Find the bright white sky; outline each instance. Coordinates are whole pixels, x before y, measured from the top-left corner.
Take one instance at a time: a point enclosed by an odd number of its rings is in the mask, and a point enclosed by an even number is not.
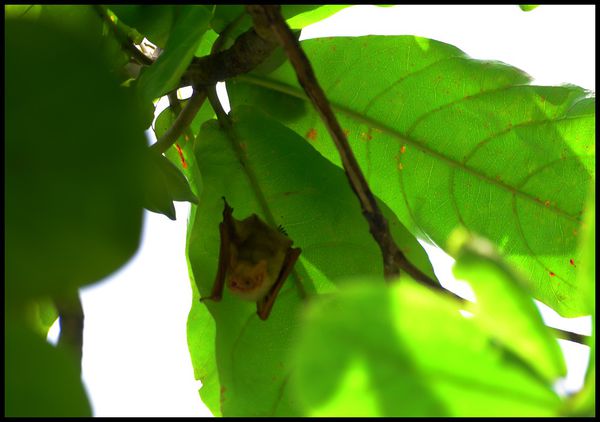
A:
[[[142,242],[138,253],[121,271],[94,286],[82,290],[81,294],[85,315],[83,377],[96,416],[212,416],[198,397],[200,383],[194,380],[186,339],[186,321],[191,302],[191,290],[185,257],[185,235],[188,203],[176,203],[178,221],[173,222],[162,215],[147,213]],[[303,30],[302,38],[326,36],[392,35],[411,34],[435,39],[457,46],[473,58],[499,60],[522,69],[535,78],[534,83],[543,85],[574,84],[595,91],[595,6],[542,6],[532,12],[524,13],[515,5],[491,6],[398,6],[387,8],[356,6],[345,10],[327,20]],[[569,377],[559,388],[573,390],[581,385],[589,353],[586,347],[560,341],[568,357]],[[553,326],[574,327],[581,333],[591,333],[590,318],[562,321],[550,311],[543,314],[547,322]],[[452,261],[442,255],[434,261],[439,278],[451,283],[450,266]]]

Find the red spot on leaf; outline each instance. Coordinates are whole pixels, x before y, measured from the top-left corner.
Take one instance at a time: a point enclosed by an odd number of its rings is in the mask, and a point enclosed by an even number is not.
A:
[[[403,145],[400,150],[400,153],[403,154],[404,154],[406,150],[406,146],[404,145]]]
[[[368,133],[364,133],[364,132],[360,134],[362,141],[370,141],[372,138],[372,136],[370,132]]]
[[[572,266],[576,267],[576,266],[573,259],[570,259],[569,261]]]
[[[176,143],[175,145],[178,153],[180,157],[180,159],[182,163],[183,168],[186,169],[188,166],[186,161],[182,150],[180,146]]]
[[[548,200],[547,199],[544,203],[545,206],[548,207],[550,206],[550,201]]]
[[[549,272],[550,277],[554,277],[555,275],[555,273],[551,272]]]
[[[310,128],[306,135],[306,137],[312,141],[315,141],[317,136],[317,132],[314,128]]]

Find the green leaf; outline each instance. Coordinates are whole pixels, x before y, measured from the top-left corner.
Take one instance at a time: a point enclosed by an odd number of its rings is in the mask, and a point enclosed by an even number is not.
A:
[[[55,417],[92,416],[90,405],[80,378],[79,371],[77,367],[81,363],[75,361],[71,355],[50,345],[41,337],[14,321],[7,321],[5,328],[5,416],[14,417]]]
[[[293,29],[300,29],[329,17],[342,10],[350,6],[351,5],[323,5],[319,6],[311,5],[282,5],[282,14],[287,18],[288,25]]]
[[[190,63],[201,41],[203,35],[206,31],[212,14],[212,8],[208,6],[185,6],[178,10],[178,16],[165,47],[164,51],[153,65],[144,70],[137,83],[137,88],[145,100],[152,100],[161,96],[176,87],[182,75]]]
[[[134,28],[146,37],[150,41],[159,47],[164,48],[171,32],[177,14],[176,10],[176,6],[166,5],[111,5],[110,9],[120,20],[130,27]]]
[[[194,155],[193,148],[194,140],[200,129],[201,124],[210,119],[214,118],[214,112],[208,101],[205,101],[196,115],[188,128],[177,140],[174,145],[165,152],[165,156],[182,171],[188,181],[194,195],[198,197],[202,188],[201,177]],[[179,112],[175,113],[173,108],[182,109],[186,107],[189,100],[184,100],[176,107],[170,106],[163,110],[156,119],[154,129],[157,139],[160,139],[164,134],[173,124]]]
[[[583,315],[575,268],[568,262],[579,259],[576,248],[587,184],[595,175],[595,123],[594,102],[583,89],[573,86],[549,87],[526,85],[530,78],[519,70],[498,62],[472,60],[455,47],[433,40],[411,36],[368,36],[303,40],[302,45],[343,129],[372,190],[389,205],[406,227],[419,237],[428,238],[444,249],[454,227],[462,226],[491,240],[498,246],[502,255],[531,281],[535,297],[565,316]],[[291,67],[286,63],[268,76],[257,74],[244,75],[228,83],[231,105],[249,104],[261,108],[306,138],[309,143],[331,162],[340,165],[339,156],[317,114],[311,109]]]
[[[522,9],[521,10],[526,12],[531,11],[537,8],[540,5],[520,5],[518,6]]]
[[[458,305],[407,278],[388,286],[379,285],[373,280],[359,278],[356,285],[345,283],[345,288],[334,294],[312,302],[302,321],[303,325],[293,350],[297,365],[290,382],[309,416],[363,416],[428,417],[459,416],[463,417],[526,416],[554,416],[560,403],[553,390],[495,345],[493,339],[470,320],[460,316]]]
[[[43,338],[47,337],[49,329],[56,321],[59,316],[53,301],[48,298],[40,298],[27,304],[25,315],[26,320],[32,330],[40,334]]]
[[[590,352],[589,365],[586,374],[584,386],[579,392],[568,400],[566,404],[564,414],[567,416],[595,416],[595,378],[596,372],[595,363],[596,351],[595,332],[596,322],[595,303],[596,299],[595,292],[596,279],[595,274],[595,264],[596,260],[595,249],[596,238],[595,233],[595,180],[590,187],[585,210],[584,222],[582,228],[582,233],[579,248],[581,252],[581,260],[576,265],[581,268],[577,278],[582,288],[587,307],[592,317],[592,335],[589,339],[588,344],[590,348]]]
[[[195,144],[195,155],[202,177],[203,188],[198,205],[192,215],[188,235],[188,260],[192,275],[193,303],[188,322],[188,336],[193,365],[203,384],[201,396],[213,413],[226,416],[239,415],[299,415],[296,399],[287,387],[287,377],[292,369],[286,355],[297,327],[303,292],[309,295],[334,291],[340,279],[356,274],[367,274],[383,283],[382,261],[379,249],[370,234],[356,198],[353,194],[342,171],[323,158],[292,131],[251,108],[242,107],[233,113],[234,129],[238,137],[238,143],[232,143],[214,121],[204,124]],[[216,273],[219,247],[219,224],[222,219],[223,195],[234,209],[233,217],[241,219],[255,213],[275,227],[281,224],[302,253],[292,273],[282,288],[268,320],[262,321],[256,316],[256,304],[242,301],[226,290],[220,302],[198,302],[199,294],[209,296]],[[409,259],[423,271],[434,277],[427,256],[415,238],[399,224],[390,210],[383,207],[396,240]],[[266,216],[259,197],[269,211],[270,217]]]
[[[186,178],[178,168],[167,158],[161,154],[156,154],[151,150],[151,161],[153,166],[149,174],[148,189],[145,205],[148,210],[166,215],[170,220],[175,220],[176,216],[173,201],[187,201],[193,203],[197,203],[198,199],[194,194],[191,189]]]
[[[22,19],[37,20],[41,12],[43,6],[39,5],[5,5],[5,13],[6,18],[15,19]]]
[[[5,164],[6,291],[7,305],[14,306],[35,297],[52,297],[96,281],[118,269],[131,257],[138,247],[142,220],[142,198],[145,140],[141,115],[131,92],[119,86],[101,52],[89,47],[99,43],[100,34],[83,28],[64,31],[42,22],[6,19]]]
[[[496,253],[492,244],[479,237],[456,233],[453,237],[457,243],[452,247],[455,251],[456,261],[453,270],[455,278],[468,281],[475,293],[477,302],[466,309],[474,313],[474,321],[512,352],[523,359],[543,377],[550,385],[560,377],[566,376],[566,367],[560,346],[548,327],[544,323],[537,307],[531,297],[526,284]]]

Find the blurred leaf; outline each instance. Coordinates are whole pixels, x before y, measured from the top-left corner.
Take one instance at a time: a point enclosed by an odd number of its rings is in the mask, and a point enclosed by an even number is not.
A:
[[[5,5],[5,17],[12,19],[22,19],[37,20],[41,12],[43,5],[24,5]]]
[[[5,130],[5,189],[6,303],[15,307],[28,298],[54,296],[105,277],[125,263],[137,249],[141,230],[142,208],[141,200],[143,160],[145,141],[140,113],[130,92],[118,86],[117,80],[110,75],[102,54],[88,47],[97,43],[100,34],[81,29],[76,37],[74,28],[64,32],[45,23],[6,19]]]
[[[566,376],[566,365],[558,342],[544,322],[528,291],[526,283],[497,255],[492,244],[485,239],[466,234],[460,235],[451,236],[457,240],[451,249],[455,250],[456,262],[453,269],[455,278],[468,281],[475,293],[477,302],[466,309],[474,313],[474,322],[479,324],[491,336],[524,360],[541,375],[550,385],[560,377]],[[460,241],[457,237],[463,237]]]
[[[595,264],[596,260],[595,249],[596,238],[595,233],[595,180],[590,187],[587,200],[581,238],[579,246],[581,253],[581,260],[577,264],[580,269],[578,276],[578,281],[582,287],[589,311],[592,316],[592,335],[589,339],[588,344],[590,348],[590,354],[588,367],[583,388],[577,393],[566,403],[565,410],[565,416],[595,416],[595,402],[596,398],[595,393],[595,379],[596,370],[595,365],[596,351],[595,332],[596,322],[595,303],[596,299],[595,292],[596,279],[595,274]]]
[[[81,381],[77,367],[78,363],[69,354],[50,345],[45,340],[14,321],[8,321],[5,325],[5,416],[12,417],[55,417],[92,416],[91,408]]]
[[[164,48],[169,37],[175,18],[177,6],[167,5],[116,5],[110,5],[111,11],[122,21],[127,25],[136,29],[155,45]]]
[[[494,345],[494,341],[472,321],[461,317],[458,305],[407,278],[388,287],[361,277],[356,285],[345,283],[345,288],[334,294],[314,300],[305,315],[298,340],[292,348],[296,368],[290,379],[291,387],[301,400],[307,413],[312,416],[346,416],[445,417],[550,416],[555,415],[560,401],[550,387],[541,382],[524,367]]]
[[[518,6],[522,9],[521,10],[526,12],[531,11],[538,7],[540,5],[520,5]]]
[[[548,87],[527,85],[529,77],[519,70],[498,62],[472,60],[457,48],[434,40],[411,36],[367,36],[303,40],[302,45],[310,60],[373,192],[389,205],[405,226],[415,234],[445,248],[448,237],[455,227],[463,226],[493,241],[507,261],[524,273],[531,282],[535,297],[565,316],[578,316],[584,313],[576,278],[577,269],[568,263],[570,259],[579,260],[576,248],[587,184],[595,175],[595,115],[593,98],[586,98],[587,91],[575,86]],[[255,73],[241,76],[227,84],[231,107],[246,104],[261,108],[294,130],[331,162],[341,166],[338,153],[318,116],[309,106],[292,68],[286,63],[267,76]]]
[[[303,303],[301,289],[311,295],[335,290],[339,279],[356,274],[367,274],[383,283],[382,261],[379,249],[369,233],[368,225],[342,171],[321,157],[296,134],[273,120],[247,107],[234,110],[233,120],[239,143],[232,143],[224,134],[215,121],[205,123],[195,143],[195,154],[202,177],[203,187],[198,206],[192,214],[188,236],[188,260],[193,281],[193,303],[188,322],[188,336],[194,369],[202,382],[201,396],[213,413],[226,416],[239,415],[298,415],[297,400],[287,387],[287,377],[292,369],[286,355],[298,324],[298,313]],[[281,224],[302,253],[292,273],[280,292],[269,319],[265,322],[256,317],[256,304],[242,301],[226,291],[221,302],[198,302],[199,293],[207,297],[212,287],[217,268],[219,245],[219,224],[222,219],[223,197],[232,205],[234,218],[242,219],[255,212],[274,227]],[[383,207],[396,240],[409,259],[423,271],[434,277],[426,254],[414,237],[401,226],[390,210]],[[272,217],[265,216],[257,195],[259,190]]]
[[[212,14],[212,7],[202,5],[198,6],[181,6],[178,10],[178,16],[165,47],[164,51],[159,57],[154,64],[144,70],[137,83],[137,88],[145,100],[152,100],[163,95],[175,87],[194,56],[194,54],[200,43],[203,35],[206,31]]]
[[[45,339],[51,326],[54,324],[59,316],[56,308],[52,300],[48,298],[39,298],[27,304],[25,316],[31,329],[41,335]]]

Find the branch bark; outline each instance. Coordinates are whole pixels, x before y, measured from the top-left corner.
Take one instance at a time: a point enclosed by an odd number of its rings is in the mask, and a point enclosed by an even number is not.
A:
[[[280,5],[246,5],[247,10],[252,17],[257,34],[268,42],[272,42],[275,38],[283,47],[296,72],[298,80],[321,117],[327,128],[338,150],[347,178],[361,205],[363,214],[369,225],[371,234],[379,245],[383,256],[385,277],[389,280],[398,277],[401,269],[417,280],[435,287],[441,287],[438,283],[416,268],[404,255],[397,246],[391,235],[387,221],[381,212],[378,205],[354,156],[346,137],[335,116],[323,91],[319,84],[309,61],[280,12]]]
[[[252,70],[266,59],[275,49],[279,45],[276,41],[264,39],[257,34],[254,29],[250,29],[238,37],[230,48],[221,52],[198,58],[194,58],[187,70],[182,77],[183,84],[202,85],[212,85],[220,81],[224,81],[241,74],[247,73]]]

